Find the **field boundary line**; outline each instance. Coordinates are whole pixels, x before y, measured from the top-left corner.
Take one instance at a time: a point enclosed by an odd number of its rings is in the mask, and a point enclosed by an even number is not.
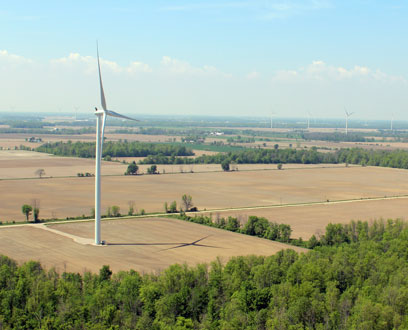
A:
[[[408,198],[408,193],[407,195],[403,195],[380,197],[371,197],[354,199],[338,200],[328,201],[306,202],[300,203],[282,204],[278,204],[259,206],[253,206],[234,208],[228,208],[218,209],[204,210],[196,212],[185,212],[190,215],[199,213],[222,212],[234,211],[263,209],[274,208],[297,207],[305,206],[322,205],[327,205],[345,203],[349,203],[369,201],[387,200],[398,199],[403,199]]]

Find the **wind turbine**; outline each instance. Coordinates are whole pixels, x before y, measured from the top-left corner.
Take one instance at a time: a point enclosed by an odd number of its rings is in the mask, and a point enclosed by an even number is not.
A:
[[[394,113],[392,113],[391,117],[390,130],[393,131],[393,125],[394,117]]]
[[[74,106],[75,112],[75,121],[77,121],[77,115],[79,108],[77,105],[75,108]]]
[[[306,113],[308,114],[307,121],[307,129],[310,130],[310,122],[311,112],[309,111]]]
[[[101,232],[100,228],[101,216],[101,161],[103,145],[105,125],[107,116],[111,116],[131,120],[138,121],[138,120],[125,116],[111,110],[108,110],[107,107],[104,92],[101,75],[98,45],[97,46],[97,56],[99,79],[102,110],[95,108],[95,114],[97,117],[96,142],[95,177],[95,245],[101,245]]]
[[[346,121],[346,125],[345,132],[347,136],[348,132],[348,118],[355,113],[353,112],[349,113],[345,108]]]
[[[273,126],[273,116],[275,116],[275,113],[272,113],[270,117],[270,127],[272,130]]]

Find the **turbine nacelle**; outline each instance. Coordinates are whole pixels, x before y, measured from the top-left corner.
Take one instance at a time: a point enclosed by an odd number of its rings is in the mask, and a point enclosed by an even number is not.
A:
[[[101,115],[105,114],[105,111],[100,109],[95,108],[95,115]]]

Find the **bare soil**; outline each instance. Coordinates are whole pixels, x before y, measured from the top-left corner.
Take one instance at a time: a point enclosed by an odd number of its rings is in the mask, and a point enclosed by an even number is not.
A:
[[[34,173],[41,168],[45,170],[45,177],[62,177],[75,176],[79,173],[95,173],[95,159],[84,159],[72,157],[60,157],[42,153],[20,150],[0,150],[0,179],[34,178],[38,176]],[[159,173],[176,173],[221,171],[221,166],[218,164],[194,164],[190,165],[157,165]],[[103,161],[102,175],[123,175],[129,165],[120,163],[123,159],[129,162],[133,161],[137,162],[144,158],[138,157],[125,157],[118,158],[119,162],[107,162]],[[238,170],[254,170],[277,169],[277,164],[243,164],[236,166]],[[303,168],[322,167],[322,165],[287,164],[283,168]],[[139,174],[147,173],[147,169],[152,165],[139,165]],[[345,165],[323,165],[330,167],[342,167]]]
[[[125,215],[128,210],[128,201],[134,201],[137,211],[143,209],[147,212],[164,212],[163,203],[176,201],[179,206],[183,194],[191,194],[195,206],[200,210],[249,207],[297,203],[302,203],[389,196],[404,195],[408,193],[408,171],[396,169],[373,167],[335,167],[331,168],[303,168],[268,171],[251,171],[188,173],[132,176],[102,176],[102,209],[104,214],[109,206],[118,205]],[[39,200],[41,204],[40,216],[46,218],[63,218],[70,216],[89,215],[94,205],[94,178],[65,177],[59,178],[26,179],[16,180],[0,180],[0,189],[3,193],[0,202],[0,221],[24,221],[24,216],[21,212],[21,206],[35,199]],[[105,174],[109,167],[105,166],[103,170]],[[348,212],[345,217],[350,220]]]
[[[20,262],[31,260],[38,260],[47,268],[55,267],[58,272],[68,271],[81,273],[87,271],[97,272],[103,265],[109,265],[114,272],[133,269],[143,273],[159,272],[175,263],[194,265],[200,263],[208,263],[214,261],[218,256],[224,263],[233,256],[246,255],[271,255],[283,249],[291,248],[299,252],[307,250],[267,240],[200,225],[179,220],[158,218],[142,219],[107,221],[102,221],[102,238],[109,244],[105,246],[81,245],[69,238],[31,226],[0,228],[0,252]],[[52,228],[79,236],[93,238],[94,222],[89,222],[52,225]]]
[[[347,203],[329,203],[322,205],[307,205],[301,206],[264,208],[260,209],[240,210],[217,212],[212,212],[212,218],[233,216],[238,218],[242,224],[246,223],[249,216],[255,216],[264,217],[272,222],[289,224],[293,230],[291,238],[300,238],[308,240],[313,235],[318,236],[324,234],[326,226],[330,223],[336,223],[348,224],[351,220],[372,221],[376,219],[406,219],[408,212],[408,198],[401,198],[399,199],[392,199],[355,201]]]

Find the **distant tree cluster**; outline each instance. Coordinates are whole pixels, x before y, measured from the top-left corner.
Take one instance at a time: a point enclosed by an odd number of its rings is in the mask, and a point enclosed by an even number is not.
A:
[[[21,265],[4,256],[0,256],[0,326],[5,329],[291,329],[382,329],[408,329],[408,257],[408,230],[406,225],[399,221],[387,221],[375,228],[363,222],[355,234],[356,240],[315,248],[308,253],[298,254],[291,250],[283,250],[272,256],[258,256],[234,257],[223,265],[219,259],[208,265],[201,264],[193,267],[185,265],[174,265],[158,274],[140,274],[132,270],[113,273],[107,265],[103,266],[97,275],[87,272],[83,274],[65,272],[60,275],[52,269],[46,272],[38,262],[31,261]],[[334,237],[326,231],[325,237]],[[352,230],[346,236],[353,237]]]
[[[298,150],[294,149],[280,149],[276,148],[272,149],[242,148],[241,150],[211,155],[202,155],[196,158],[182,158],[173,156],[169,157],[163,156],[161,155],[147,157],[139,163],[143,164],[200,164],[221,164],[225,161],[226,162],[238,164],[252,164],[261,163],[265,164],[282,163],[314,163],[337,163],[337,158],[335,153],[324,153],[318,152],[316,148]]]
[[[264,149],[246,148],[241,150],[213,155],[202,155],[196,158],[176,157],[174,156],[168,157],[161,155],[147,157],[139,163],[144,164],[222,164],[222,170],[229,171],[228,165],[232,163],[239,164],[284,164],[288,163],[307,164],[333,164],[344,163],[361,165],[400,168],[408,169],[408,152],[404,150],[371,150],[360,148],[341,149],[331,153],[318,152],[316,148],[314,147],[310,149],[303,149],[299,150],[290,148],[286,149]]]
[[[305,140],[317,140],[321,141],[342,142],[370,142],[374,141],[374,139],[365,137],[363,134],[359,133],[355,133],[353,132],[348,134],[336,132],[332,133],[318,132],[305,132],[301,134],[301,138]]]
[[[125,173],[125,175],[137,175],[138,173],[139,167],[137,166],[135,161],[134,161],[130,164],[129,164],[127,169]]]
[[[60,135],[76,135],[94,133],[96,129],[88,127],[76,129],[68,128],[51,128],[47,127],[39,128],[2,128],[4,127],[0,128],[0,133],[4,133],[13,134],[17,133],[34,134]]]
[[[46,126],[55,126],[55,124],[51,123],[44,122],[40,120],[11,120],[4,122],[11,128],[42,128]]]
[[[147,170],[147,174],[159,174],[158,170],[156,165],[151,165]]]
[[[145,157],[151,155],[178,156],[189,156],[194,155],[192,151],[181,145],[151,143],[131,142],[105,142],[103,148],[103,157],[107,156],[114,157]],[[35,149],[35,151],[48,153],[60,156],[70,156],[86,158],[95,158],[95,143],[89,142],[73,142],[69,141],[67,142],[63,142],[47,143],[40,146]]]
[[[238,136],[229,137],[227,138],[227,142],[230,143],[253,143],[255,142],[255,138],[251,137],[244,137],[240,135],[236,135]]]
[[[95,175],[91,173],[87,172],[83,173],[82,172],[78,172],[77,175],[79,177],[94,177]]]
[[[26,216],[26,220],[27,222],[29,221],[29,217],[33,211],[33,218],[34,222],[38,222],[39,221],[40,207],[40,201],[36,199],[33,199],[31,205],[30,204],[26,204],[22,205],[21,212]]]
[[[225,218],[219,217],[214,220],[211,216],[200,215],[190,216],[183,214],[177,218],[192,222],[205,225],[253,236],[255,236],[281,242],[290,243],[292,230],[290,225],[271,222],[267,219],[263,217],[251,216],[243,227],[237,217],[231,217]],[[296,245],[302,245],[301,243]]]
[[[342,149],[336,152],[338,162],[371,166],[376,166],[398,168],[408,169],[408,152],[403,150],[370,150],[359,148],[354,148],[350,149]]]
[[[205,142],[205,136],[203,135],[186,135],[188,136],[181,137],[181,142],[188,143],[194,143],[201,144]]]
[[[181,199],[181,203],[180,212],[197,211],[197,208],[193,206],[193,201],[191,196],[190,195],[184,194]],[[174,201],[169,204],[166,201],[164,204],[164,209],[166,213],[175,213],[179,212],[177,208],[177,203],[178,202]]]

